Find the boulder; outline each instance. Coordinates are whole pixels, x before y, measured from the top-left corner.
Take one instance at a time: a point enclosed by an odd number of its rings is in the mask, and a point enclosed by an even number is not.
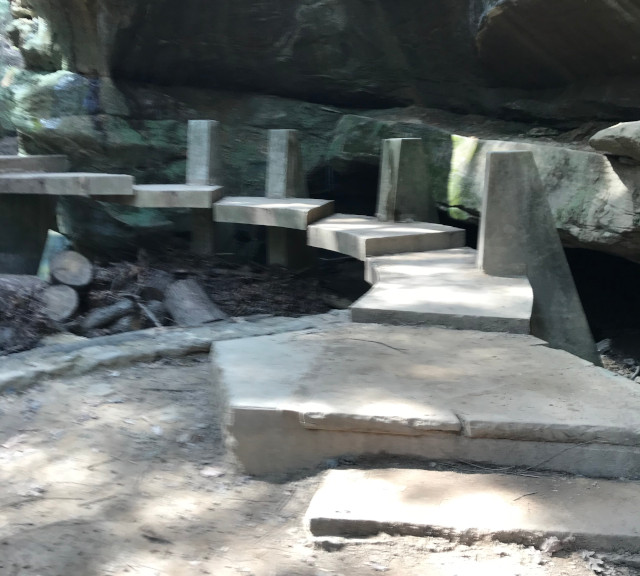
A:
[[[640,162],[640,121],[633,122],[624,122],[597,132],[589,141],[590,145],[596,150],[608,155],[628,157]]]
[[[15,46],[19,48],[26,66],[31,70],[50,71],[57,71],[62,66],[62,58],[58,46],[54,43],[52,35],[46,20],[38,17],[22,17],[14,20],[6,29],[6,34]]]

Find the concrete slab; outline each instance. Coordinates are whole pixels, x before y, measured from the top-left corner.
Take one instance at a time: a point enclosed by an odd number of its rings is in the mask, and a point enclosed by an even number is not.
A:
[[[281,199],[257,197],[226,197],[214,204],[213,208],[215,221],[258,225],[287,228],[299,230],[306,230],[309,224],[333,214],[333,201],[320,200],[304,198],[285,198]]]
[[[33,172],[66,172],[69,168],[69,163],[67,157],[63,155],[40,155],[30,156],[2,155],[0,158],[0,173]]]
[[[428,223],[397,223],[381,222],[375,218],[364,216],[337,214],[309,226],[308,231],[308,242],[310,246],[335,251],[363,260],[371,256],[432,250],[440,250],[465,246],[465,230],[443,225]]]
[[[115,196],[106,200],[141,208],[179,208],[206,209],[210,210],[214,202],[218,201],[223,196],[223,188],[219,186],[165,184],[161,185],[133,185],[134,196],[121,197]]]
[[[560,350],[551,349],[532,336],[428,328],[355,324],[318,333],[300,333],[213,344],[212,358],[214,386],[239,463],[250,473],[261,474],[314,467],[326,459],[348,454],[393,454],[545,468],[602,476],[640,475],[640,391],[636,384]]]
[[[441,325],[451,328],[528,334],[534,294],[526,278],[501,278],[485,275],[476,266],[477,251],[467,248],[439,251],[411,253],[392,256],[375,257],[367,259],[365,272],[368,281],[375,286],[351,306],[352,318],[355,322],[374,322],[392,324],[408,324]]]
[[[515,152],[493,152],[487,155],[486,181],[479,241],[479,265],[488,275],[507,276],[526,274],[533,289],[534,304],[531,322],[531,333],[548,342],[551,346],[563,349],[595,363],[601,362],[556,229],[555,222],[532,153],[525,151]]]
[[[106,196],[133,195],[133,177],[128,175],[91,173],[26,173],[0,173],[0,194],[70,196]]]
[[[271,198],[302,198],[308,196],[302,160],[302,154],[297,130],[269,130],[269,137],[266,182],[266,197]]]
[[[314,496],[305,517],[305,522],[315,536],[335,536],[364,537],[383,532],[402,535],[434,536],[472,541],[487,537],[504,542],[538,546],[547,538],[553,536],[565,541],[564,548],[609,551],[623,549],[632,552],[640,551],[640,527],[637,521],[640,511],[640,484],[633,482],[619,482],[570,477],[529,477],[499,474],[469,474],[411,469],[386,469],[382,470],[333,470],[328,472],[321,486]]]
[[[427,161],[424,153],[422,140],[418,138],[395,138],[382,140],[380,175],[376,216],[382,221],[406,221],[435,222],[439,221],[435,200],[430,193],[427,172]]]

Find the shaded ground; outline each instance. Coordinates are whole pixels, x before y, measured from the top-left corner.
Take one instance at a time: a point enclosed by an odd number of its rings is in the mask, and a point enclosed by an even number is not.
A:
[[[460,575],[464,574],[582,576],[596,573],[579,554],[549,556],[531,548],[487,542],[470,546],[438,539],[398,538],[383,535],[370,540],[317,544],[305,531],[301,520],[322,473],[303,479],[257,480],[236,473],[225,455],[209,389],[208,364],[204,355],[190,358],[139,365],[117,371],[99,371],[87,376],[47,382],[23,395],[0,398],[0,574],[33,576],[108,575],[303,575]],[[630,568],[590,562],[602,574],[633,574]]]

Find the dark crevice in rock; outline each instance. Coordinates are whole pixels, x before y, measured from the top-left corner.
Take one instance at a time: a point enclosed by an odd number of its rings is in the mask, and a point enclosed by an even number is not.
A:
[[[606,337],[614,336],[617,332],[631,329],[640,330],[640,265],[623,258],[597,251],[581,249],[566,249],[566,254],[587,318],[596,341]]]

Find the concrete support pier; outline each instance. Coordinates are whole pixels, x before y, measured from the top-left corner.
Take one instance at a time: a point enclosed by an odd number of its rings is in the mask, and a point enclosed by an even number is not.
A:
[[[281,266],[292,270],[301,269],[310,265],[314,260],[315,253],[311,247],[307,245],[306,239],[306,231],[287,228],[269,227],[267,230],[267,258],[270,265]]]
[[[266,180],[266,198],[273,199],[308,198],[308,194],[304,173],[301,148],[299,143],[297,130],[279,130],[269,130],[268,158]],[[269,227],[267,233],[267,260],[269,265],[278,265],[290,268],[302,268],[312,263],[313,251],[307,246],[306,234],[295,230]]]
[[[218,121],[206,120],[189,120],[188,125],[188,145],[186,179],[187,185],[198,186],[222,185],[222,174],[220,149],[220,127]],[[214,228],[213,215],[210,208],[192,210],[192,237],[191,248],[194,253],[202,255],[210,255],[214,253]]]
[[[393,138],[382,141],[381,163],[379,183],[378,204],[376,214],[379,220],[387,222],[391,221],[400,222],[412,221],[437,223],[439,219],[435,202],[430,193],[422,140],[418,138]]]
[[[548,202],[532,153],[528,151],[494,152],[488,154],[484,197],[479,242],[478,266],[487,274],[497,276],[527,276],[533,290],[534,300],[531,322],[531,333],[548,342],[553,348],[560,348],[600,366],[601,362],[559,238]]]

